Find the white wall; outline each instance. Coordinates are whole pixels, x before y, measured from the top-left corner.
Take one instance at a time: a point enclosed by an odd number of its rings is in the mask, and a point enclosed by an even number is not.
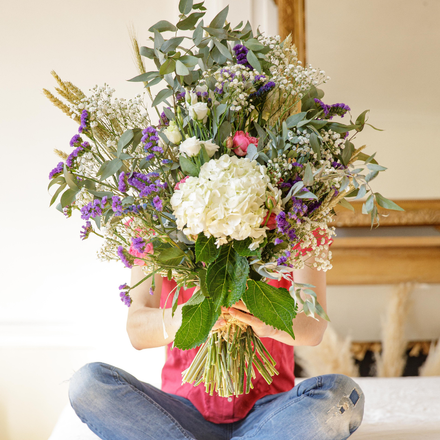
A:
[[[148,27],[163,18],[176,22],[178,0],[147,1],[133,0],[92,1],[16,0],[12,2],[2,2],[0,9],[0,143],[2,170],[0,177],[2,187],[0,225],[1,242],[0,339],[0,439],[5,440],[46,440],[67,400],[68,381],[74,371],[87,362],[98,360],[111,363],[131,372],[141,379],[160,387],[160,369],[164,359],[164,349],[158,349],[138,352],[131,348],[125,332],[126,309],[119,300],[118,286],[129,279],[129,271],[116,264],[100,263],[94,255],[100,244],[96,238],[81,242],[79,232],[82,222],[79,218],[67,220],[53,208],[48,207],[50,197],[46,190],[49,171],[60,161],[53,153],[54,147],[68,152],[70,139],[78,127],[49,102],[42,93],[42,87],[52,90],[55,84],[49,72],[53,69],[65,80],[70,80],[85,91],[97,84],[107,83],[116,89],[116,96],[130,98],[141,91],[141,86],[125,81],[137,74],[131,51],[127,28],[133,24],[141,44],[147,44]],[[270,34],[277,33],[276,9],[271,0],[242,0],[231,3],[229,18],[233,24],[248,20]],[[208,21],[228,3],[222,0],[210,0],[205,3],[209,8]]]

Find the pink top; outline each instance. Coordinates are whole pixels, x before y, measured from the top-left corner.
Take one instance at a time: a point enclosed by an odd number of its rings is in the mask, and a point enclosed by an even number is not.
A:
[[[249,394],[244,394],[238,397],[233,396],[229,398],[220,397],[215,394],[211,396],[206,392],[203,383],[196,387],[189,383],[181,384],[182,372],[189,367],[199,348],[184,351],[177,348],[171,349],[172,344],[167,345],[167,359],[162,371],[162,391],[181,396],[191,401],[207,421],[215,423],[231,423],[243,419],[249,413],[256,401],[265,396],[290,391],[295,386],[294,368],[294,351],[293,346],[286,345],[271,338],[262,338],[263,343],[276,362],[275,366],[280,375],[274,375],[272,384],[270,386],[256,369],[256,377],[252,382],[254,387]],[[176,286],[175,282],[164,278],[162,287],[161,302],[163,308],[168,295]],[[178,304],[182,304],[189,300],[194,290],[195,289],[182,290],[179,296]],[[281,281],[271,280],[267,283],[275,287],[283,287],[289,289],[291,283],[283,279]],[[331,244],[333,240],[320,236],[319,229],[313,232],[319,244],[323,238],[327,243]],[[173,295],[170,295],[167,304],[167,308],[171,308]],[[300,245],[296,245],[294,249],[298,249],[298,252],[305,253],[307,249],[301,249]]]
[[[256,369],[256,377],[253,381],[254,388],[248,394],[244,394],[238,397],[233,396],[229,398],[220,397],[215,394],[211,396],[206,392],[203,383],[196,387],[188,383],[182,384],[182,371],[188,368],[199,348],[184,351],[177,348],[171,349],[171,343],[167,347],[167,359],[162,371],[162,391],[181,396],[191,401],[207,421],[215,423],[230,423],[243,419],[249,413],[256,401],[267,395],[280,393],[293,389],[295,382],[294,371],[294,356],[293,347],[282,343],[270,338],[263,338],[262,342],[276,361],[276,368],[280,375],[274,375],[272,385],[268,384]],[[163,282],[161,300],[161,307],[163,307],[169,293],[175,286],[175,282],[164,278]],[[194,289],[181,290],[178,303],[185,303],[191,296]],[[272,286],[289,288],[289,283],[285,280],[269,282]],[[166,307],[171,307],[172,297],[171,294]]]

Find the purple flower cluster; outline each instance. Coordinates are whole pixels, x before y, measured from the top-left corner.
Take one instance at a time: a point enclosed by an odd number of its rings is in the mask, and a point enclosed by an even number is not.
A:
[[[332,167],[336,169],[344,169],[348,168],[344,165],[334,161],[334,162],[331,163]]]
[[[146,244],[142,237],[136,237],[132,238],[132,245],[135,250],[141,253],[144,253]]]
[[[64,164],[63,162],[59,162],[55,168],[49,173],[49,179],[51,179],[59,174],[63,172],[63,168]]]
[[[79,134],[75,134],[70,141],[70,146],[73,147],[77,144],[81,144],[82,140],[82,139]]]
[[[284,242],[285,241],[279,238],[275,238],[274,243],[276,245],[280,244]]]
[[[181,101],[185,99],[186,93],[187,92],[183,91],[176,94],[176,99],[177,101]]]
[[[284,211],[281,211],[276,217],[277,226],[278,228],[278,232],[288,236],[288,238],[292,241],[296,239],[297,237],[295,233],[295,229],[294,227],[289,221]]]
[[[89,115],[88,111],[84,109],[81,114],[80,125],[78,131],[78,133],[83,133],[83,131],[87,131],[87,124]]]
[[[92,225],[90,221],[87,221],[85,225],[83,225],[80,232],[80,236],[81,240],[84,240],[88,238],[90,234],[93,230]]]
[[[266,80],[266,76],[264,75],[256,75],[254,78],[254,83],[262,81],[263,83]]]
[[[96,199],[81,208],[80,213],[81,211],[81,218],[88,221],[90,218],[94,218],[98,216],[101,216],[107,202],[107,197],[103,197],[102,200]]]
[[[233,48],[233,49],[235,53],[237,61],[237,63],[245,66],[251,70],[253,70],[253,68],[249,63],[247,60],[247,56],[248,50],[244,45],[238,44]]]
[[[127,180],[127,176],[125,172],[121,172],[118,179],[118,190],[122,192],[127,192],[128,188]]]
[[[119,246],[117,252],[117,253],[121,260],[127,268],[132,268],[133,266],[133,258],[124,250],[123,246]]]
[[[325,119],[331,119],[335,116],[337,116],[344,117],[344,116],[347,112],[351,110],[349,106],[342,103],[339,103],[331,105],[326,105],[324,102],[317,98],[313,99],[319,108],[324,111]]]
[[[123,210],[122,208],[122,204],[121,200],[119,196],[113,196],[112,199],[112,209],[114,212],[116,216],[118,216],[122,215]]]
[[[160,175],[154,172],[146,174],[138,173],[134,172],[131,177],[127,179],[127,183],[131,186],[137,189],[140,197],[147,197],[154,192],[158,193],[161,189],[165,189],[167,186],[166,182],[163,183],[158,179],[156,179],[153,184],[152,179],[156,178]]]
[[[161,127],[165,127],[169,125],[169,120],[166,115],[164,111],[160,114],[159,122],[159,126]],[[170,109],[170,107],[167,108]]]
[[[76,148],[75,149],[68,157],[66,160],[66,164],[69,168],[73,166],[74,161],[80,154],[85,152],[90,146],[89,142],[84,142]]]
[[[141,140],[144,144],[144,150],[149,153],[150,153],[149,156],[151,156],[152,152],[156,152],[162,154],[163,154],[163,152],[162,148],[158,145],[159,139],[158,134],[157,136],[157,131],[154,127],[150,126],[148,127],[142,131],[143,136]],[[153,156],[154,158],[154,153]]]
[[[153,199],[152,204],[157,211],[162,211],[163,207],[163,203],[162,198],[161,200],[159,196],[155,196]]]
[[[128,307],[130,307],[132,300],[129,294],[129,286],[126,284],[124,284],[119,286],[120,294],[121,301]]]
[[[276,84],[274,82],[270,81],[269,82],[265,84],[261,87],[255,92],[250,95],[249,98],[255,100],[260,99],[265,96],[268,92],[274,88]]]
[[[277,259],[277,263],[279,266],[286,265],[287,260],[290,256],[291,254],[287,249],[284,254],[284,256],[280,257]]]

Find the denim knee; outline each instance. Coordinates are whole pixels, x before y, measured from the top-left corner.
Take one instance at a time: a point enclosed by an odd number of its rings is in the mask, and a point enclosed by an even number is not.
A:
[[[336,431],[347,432],[351,434],[359,427],[363,419],[364,407],[364,394],[359,386],[354,380],[347,376],[338,374],[322,376],[323,382],[327,382],[329,387],[329,409],[327,413],[327,423],[330,423]]]
[[[111,380],[111,373],[110,366],[104,363],[94,362],[85,365],[76,372],[70,380],[69,387],[69,398],[71,405],[81,419],[81,414],[91,406],[99,405],[99,402],[105,399],[105,384]]]

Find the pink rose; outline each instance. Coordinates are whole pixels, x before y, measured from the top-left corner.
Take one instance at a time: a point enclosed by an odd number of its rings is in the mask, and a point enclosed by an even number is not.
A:
[[[190,176],[187,176],[185,177],[180,181],[177,183],[176,184],[174,190],[178,190],[180,189],[180,185],[184,183],[189,177]]]
[[[246,133],[242,131],[237,131],[233,138],[233,147],[235,147],[234,152],[237,156],[246,156],[248,147],[251,143],[257,146],[258,142],[258,138],[253,137]]]

